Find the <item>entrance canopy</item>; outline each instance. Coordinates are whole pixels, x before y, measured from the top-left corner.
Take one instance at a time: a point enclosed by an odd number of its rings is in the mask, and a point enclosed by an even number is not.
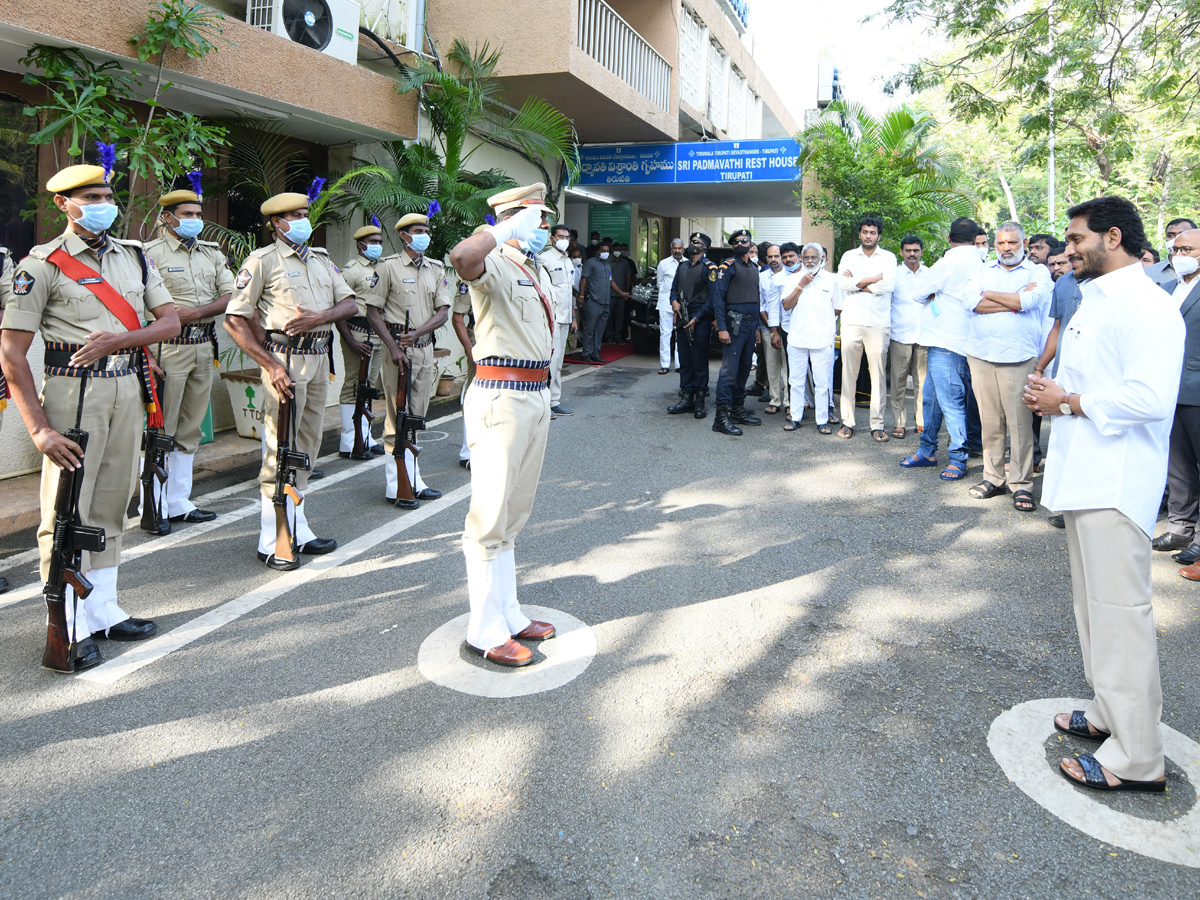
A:
[[[639,144],[602,144],[580,147],[581,177],[573,192],[594,202],[635,203],[643,209],[668,217],[749,216],[775,217],[799,215],[799,206],[794,192],[799,186],[798,143],[791,139]]]

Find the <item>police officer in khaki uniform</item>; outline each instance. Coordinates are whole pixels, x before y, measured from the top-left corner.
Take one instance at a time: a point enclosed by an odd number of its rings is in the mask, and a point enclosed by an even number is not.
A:
[[[475,342],[474,323],[468,284],[457,278],[457,289],[451,311],[451,325],[463,349],[467,366],[467,373],[460,395],[460,404],[465,403],[466,394],[475,376],[475,365],[473,351]],[[459,453],[459,465],[465,469],[470,469],[470,451],[465,430]],[[478,234],[487,230],[488,225],[480,225],[472,234]]]
[[[74,647],[75,672],[103,661],[94,639],[141,640],[155,632],[154,622],[130,617],[118,604],[117,578],[126,508],[134,490],[142,422],[144,372],[140,348],[174,337],[181,329],[170,294],[138,242],[117,240],[106,234],[118,215],[108,171],[98,166],[78,165],[63,169],[46,183],[57,207],[70,220],[65,233],[35,248],[16,268],[0,328],[0,354],[12,396],[43,459],[41,490],[42,517],[38,532],[42,579],[49,577],[59,468],[85,465],[78,510],[82,524],[106,529],[106,549],[100,553],[84,553],[82,571],[94,589],[79,605],[68,587],[67,628]],[[126,302],[139,322],[154,321],[131,332],[92,289],[99,276]],[[45,342],[45,380],[39,397],[27,357],[34,333],[40,331]],[[77,423],[90,436],[85,461],[81,447],[62,433]],[[67,275],[60,266],[85,266],[96,275]]]
[[[275,234],[274,244],[249,254],[235,280],[234,293],[226,312],[225,325],[240,347],[261,366],[264,391],[263,463],[260,472],[262,503],[258,557],[271,568],[284,571],[298,567],[299,561],[278,560],[274,555],[276,535],[273,496],[276,471],[277,429],[280,398],[295,398],[293,448],[315,461],[319,454],[325,405],[330,382],[331,325],[356,313],[354,295],[324,249],[307,246],[313,230],[308,218],[309,196],[288,192],[269,198],[260,208]],[[300,554],[316,555],[328,553],[337,548],[337,540],[317,538],[307,522],[308,501],[296,506],[288,498],[287,519],[295,524],[295,538]],[[297,490],[305,492],[310,474],[304,470],[297,475]]]
[[[0,244],[0,320],[2,320],[6,294],[11,290],[12,270],[11,255],[8,249]],[[4,413],[8,397],[7,385],[2,367],[0,367],[0,429],[2,429]],[[8,583],[6,578],[0,576],[0,594],[8,591]]]
[[[549,370],[553,349],[554,313],[544,286],[550,278],[535,256],[548,241],[544,184],[502,191],[488,200],[500,220],[490,231],[464,239],[449,256],[458,274],[469,283],[476,324],[476,378],[467,394],[463,421],[471,451],[472,496],[463,536],[471,613],[467,630],[467,646],[491,662],[507,667],[530,664],[533,653],[518,640],[546,640],[555,634],[552,624],[528,620],[517,602],[514,541],[530,515],[543,461],[550,419]]]
[[[450,302],[449,279],[443,262],[423,256],[430,242],[429,217],[419,214],[406,214],[394,228],[405,246],[402,251],[381,261],[377,267],[378,281],[374,293],[366,298],[368,319],[390,354],[391,364],[383,366],[383,381],[387,412],[384,436],[385,498],[404,508],[415,508],[421,500],[438,499],[442,492],[427,487],[421,478],[417,460],[410,450],[405,451],[407,476],[414,487],[415,502],[397,501],[398,472],[392,450],[396,438],[397,418],[396,395],[399,382],[399,364],[406,355],[410,366],[408,386],[408,412],[420,416],[425,416],[434,389],[436,371],[433,354],[433,332],[447,321]]]
[[[181,334],[158,345],[158,362],[164,372],[163,401],[164,432],[174,437],[175,449],[169,453],[162,508],[170,522],[203,522],[216,518],[215,512],[198,509],[191,500],[194,459],[216,374],[217,351],[215,318],[224,314],[233,288],[233,278],[226,264],[225,255],[218,244],[197,239],[204,225],[201,195],[191,190],[173,190],[159,198],[161,236],[145,245],[147,254],[153,259],[176,306],[181,325]]]
[[[339,399],[341,426],[339,456],[349,459],[354,447],[356,423],[353,418],[356,402],[356,388],[361,361],[369,355],[368,384],[379,388],[385,353],[384,344],[373,333],[366,316],[365,296],[374,292],[378,279],[376,266],[382,255],[383,247],[382,230],[374,216],[372,224],[358,229],[353,235],[358,253],[342,269],[343,278],[354,292],[357,308],[355,316],[336,325],[337,329],[342,338],[343,383]],[[383,455],[383,445],[372,438],[368,424],[363,443],[373,455]]]

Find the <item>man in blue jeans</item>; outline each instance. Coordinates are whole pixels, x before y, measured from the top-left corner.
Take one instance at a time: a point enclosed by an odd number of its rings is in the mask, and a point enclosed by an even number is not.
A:
[[[970,372],[965,353],[969,324],[969,315],[963,302],[967,298],[978,299],[981,293],[982,260],[973,243],[980,230],[973,220],[963,217],[953,222],[949,235],[950,248],[936,264],[918,275],[914,296],[925,305],[919,320],[919,342],[928,348],[927,373],[924,389],[923,412],[925,424],[918,451],[901,461],[900,465],[907,468],[936,466],[939,428],[944,420],[949,436],[949,461],[940,476],[943,480],[954,481],[963,478],[967,470],[968,448],[968,398],[971,392]]]

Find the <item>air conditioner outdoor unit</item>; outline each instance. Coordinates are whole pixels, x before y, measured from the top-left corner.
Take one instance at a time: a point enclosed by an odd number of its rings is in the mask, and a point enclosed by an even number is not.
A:
[[[247,23],[325,53],[352,64],[357,62],[358,35],[360,7],[354,0],[247,0]]]

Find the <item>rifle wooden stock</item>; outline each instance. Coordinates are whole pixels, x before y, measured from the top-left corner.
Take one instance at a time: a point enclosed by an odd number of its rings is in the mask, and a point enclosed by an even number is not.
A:
[[[412,450],[415,459],[420,451],[410,439],[409,415],[407,411],[408,401],[409,361],[405,355],[398,367],[399,371],[396,399],[396,432],[394,439],[392,452],[397,468],[397,499],[416,501],[414,486],[408,474],[405,457],[405,450]]]
[[[310,464],[308,455],[291,449],[291,434],[295,400],[281,397],[277,424],[277,440],[275,488],[272,498],[276,521],[276,539],[274,556],[279,560],[288,562],[296,560],[296,538],[288,517],[288,498],[292,500],[294,507],[303,502],[303,497],[296,487],[297,469],[309,470]]]
[[[83,551],[100,552],[105,549],[106,537],[103,528],[84,526],[80,523],[78,505],[84,470],[82,462],[76,470],[61,469],[55,502],[55,517],[49,573],[44,589],[48,612],[46,644],[42,664],[45,668],[61,672],[74,672],[74,663],[71,653],[73,645],[68,630],[65,611],[67,586],[71,587],[79,600],[86,599],[92,590],[92,585],[80,571]],[[71,429],[64,434],[86,452],[88,433],[77,429]]]

